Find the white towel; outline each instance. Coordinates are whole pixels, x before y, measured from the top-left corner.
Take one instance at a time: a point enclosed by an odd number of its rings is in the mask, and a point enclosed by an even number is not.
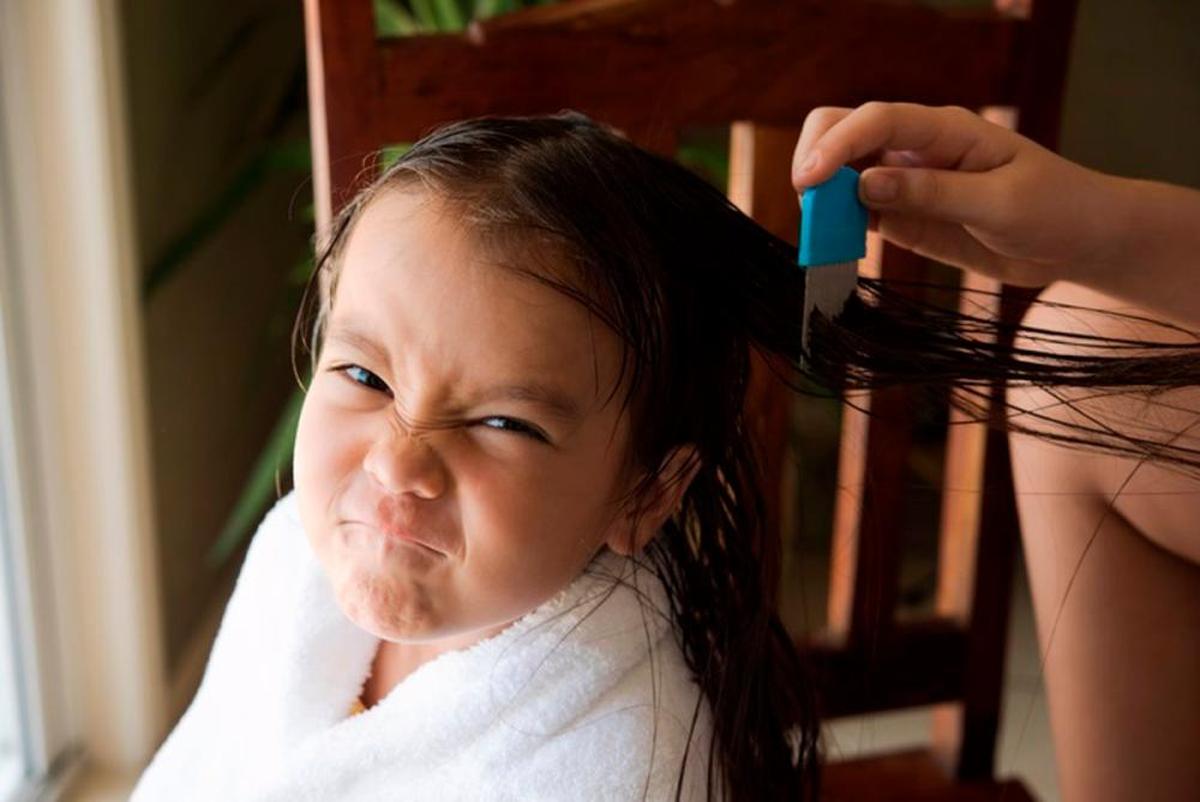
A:
[[[292,492],[277,502],[261,523],[250,546],[195,698],[139,780],[131,802],[268,802],[406,800],[672,800],[699,691],[684,660],[666,612],[669,608],[660,580],[605,548],[586,572],[558,594],[495,635],[464,649],[444,653],[411,673],[374,707],[349,718],[349,711],[367,679],[379,640],[344,617],[304,534]],[[703,800],[712,715],[704,702],[691,740],[682,800]],[[644,609],[632,588],[611,582],[613,576],[635,585],[651,607]]]

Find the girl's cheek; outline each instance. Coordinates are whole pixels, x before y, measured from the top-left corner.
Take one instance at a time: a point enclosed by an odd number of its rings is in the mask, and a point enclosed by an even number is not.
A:
[[[348,416],[335,405],[329,403],[320,391],[314,387],[304,401],[298,423],[293,460],[295,482],[298,492],[303,486],[307,491],[320,493],[325,485],[347,470],[353,458],[355,436],[352,416]]]
[[[314,461],[311,453],[313,446],[311,432],[314,424],[315,408],[313,392],[311,388],[303,402],[298,422],[293,453],[293,476],[296,489],[302,500],[309,491],[310,475]]]
[[[491,524],[501,529],[528,528],[530,520],[538,520],[550,500],[557,496],[562,485],[561,478],[551,459],[514,448],[503,451],[494,446],[488,448],[456,436],[454,445],[444,445],[438,452],[452,489],[454,506],[460,508],[460,514],[485,516],[491,520]]]
[[[553,481],[562,461],[543,445],[526,439],[524,435],[490,430],[481,425],[467,424],[438,434],[436,447],[440,460],[457,478],[480,483],[496,482],[518,486]]]

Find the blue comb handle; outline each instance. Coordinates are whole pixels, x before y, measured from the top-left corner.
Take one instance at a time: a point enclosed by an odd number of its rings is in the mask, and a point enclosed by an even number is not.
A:
[[[806,189],[802,194],[798,262],[803,267],[808,267],[836,263],[853,262],[864,257],[866,252],[867,210],[858,199],[857,192],[859,173],[851,168],[843,166],[826,182]]]

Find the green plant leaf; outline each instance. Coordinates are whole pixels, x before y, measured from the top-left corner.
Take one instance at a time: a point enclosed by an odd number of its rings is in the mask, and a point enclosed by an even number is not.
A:
[[[506,13],[512,10],[513,5],[510,0],[476,0],[473,12],[474,19],[487,19],[502,13]]]
[[[436,10],[433,5],[433,0],[411,0],[410,4],[415,18],[424,31],[436,31],[439,27],[439,22]]]
[[[264,154],[265,167],[270,171],[277,172],[307,172],[312,169],[311,142],[308,137],[298,139],[274,142],[269,145]]]
[[[296,387],[271,433],[264,449],[252,469],[251,474],[221,532],[205,559],[211,569],[219,569],[254,530],[275,495],[275,479],[278,468],[290,460],[293,452],[295,436],[305,392]]]
[[[459,4],[459,0],[433,0],[439,23],[438,30],[445,32],[460,32],[466,27],[466,15]]]
[[[184,231],[168,243],[159,256],[148,265],[142,287],[142,298],[145,302],[163,285],[229,221],[258,187],[274,172],[308,172],[311,168],[310,142],[306,139],[269,143],[242,168],[210,203],[204,207]]]
[[[374,0],[374,7],[376,31],[377,37],[387,38],[413,35],[420,32],[420,27],[416,20],[395,0]]]
[[[412,147],[412,143],[395,143],[379,149],[379,166],[380,172],[386,171],[395,161]]]
[[[315,267],[315,258],[310,252],[306,257],[294,264],[288,275],[287,281],[288,285],[295,287],[302,287],[306,285],[310,278]]]
[[[676,152],[677,161],[700,174],[722,191],[727,191],[729,166],[727,148],[720,143],[700,143],[680,145]]]

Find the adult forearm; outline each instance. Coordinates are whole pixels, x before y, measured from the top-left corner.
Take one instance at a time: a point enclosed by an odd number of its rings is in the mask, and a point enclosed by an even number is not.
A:
[[[1075,282],[1137,305],[1182,326],[1200,329],[1200,191],[1158,182],[1115,177],[1114,200],[1116,207],[1112,216],[1111,245],[1105,257],[1079,266],[1072,277]]]

